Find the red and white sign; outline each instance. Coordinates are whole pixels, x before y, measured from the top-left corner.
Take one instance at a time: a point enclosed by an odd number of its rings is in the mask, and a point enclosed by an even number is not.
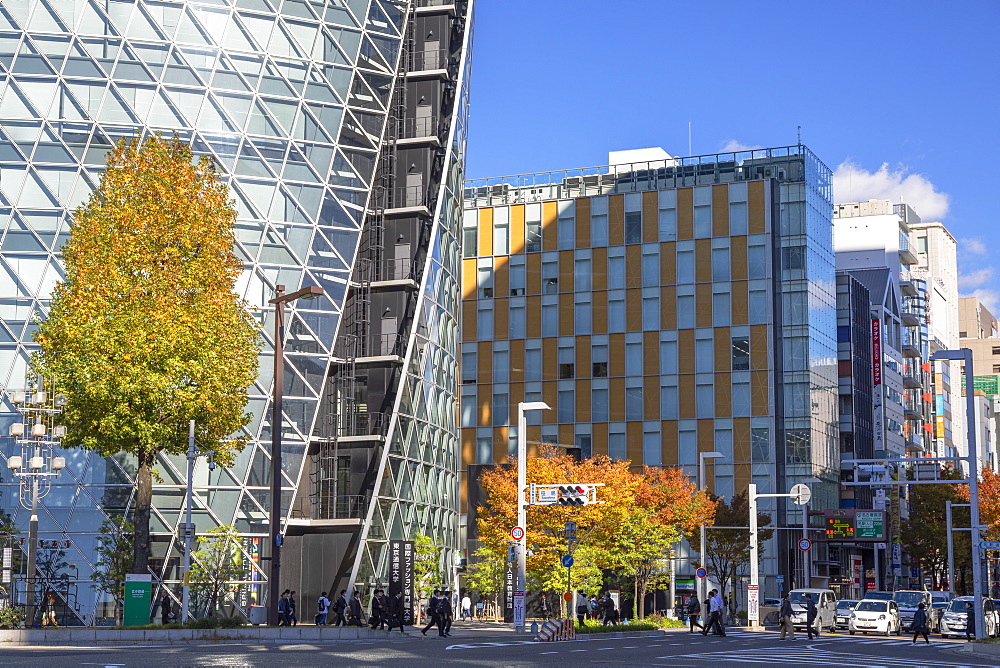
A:
[[[872,355],[873,377],[873,384],[877,386],[882,383],[882,361],[881,338],[881,323],[879,319],[872,319],[871,323],[872,333]]]
[[[859,585],[861,584],[862,572],[862,561],[858,559],[853,559],[853,570],[852,575],[854,584]]]
[[[809,550],[811,548],[812,542],[809,538],[801,538],[797,544],[799,549],[804,552]]]
[[[749,584],[747,586],[747,599],[748,621],[757,621],[759,618],[759,585]]]
[[[524,537],[525,533],[523,528],[519,526],[514,526],[510,531],[511,537],[515,540],[520,540]]]

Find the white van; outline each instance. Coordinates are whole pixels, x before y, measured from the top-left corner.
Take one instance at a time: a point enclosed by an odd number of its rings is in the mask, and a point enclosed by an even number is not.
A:
[[[793,620],[793,626],[798,629],[807,627],[806,594],[810,595],[817,608],[817,615],[814,627],[818,630],[826,630],[830,632],[835,631],[837,600],[835,593],[828,589],[814,589],[806,588],[789,591],[789,595],[794,613]]]

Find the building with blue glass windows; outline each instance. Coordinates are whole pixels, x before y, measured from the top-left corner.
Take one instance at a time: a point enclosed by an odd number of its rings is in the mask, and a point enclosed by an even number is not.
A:
[[[62,277],[59,249],[71,231],[73,209],[85,200],[100,178],[106,152],[117,139],[161,131],[191,143],[197,154],[211,155],[224,175],[239,213],[236,250],[245,267],[238,289],[254,310],[264,340],[258,381],[250,389],[248,445],[232,467],[210,470],[203,460],[195,468],[194,520],[197,534],[230,523],[240,534],[244,574],[226,606],[238,614],[263,601],[267,573],[274,310],[267,303],[280,283],[290,291],[313,284],[325,288],[323,298],[289,304],[284,375],[282,531],[285,537],[282,588],[298,589],[301,609],[313,606],[315,593],[357,585],[364,590],[388,584],[387,542],[426,533],[441,550],[441,569],[450,574],[458,545],[459,435],[456,415],[461,209],[473,2],[427,0],[25,0],[0,3],[0,384],[23,388],[36,314],[44,318],[51,289]],[[67,463],[39,508],[38,572],[13,571],[14,599],[22,602],[26,577],[57,593],[60,624],[103,623],[114,616],[114,604],[91,588],[99,526],[105,518],[130,512],[135,466],[128,456],[102,458],[82,450],[63,450]],[[187,481],[185,458],[160,457],[152,523],[154,596],[178,597],[182,570],[178,538]],[[28,511],[21,507],[17,480],[3,467],[0,477],[0,508],[19,530],[6,545],[24,552]],[[14,405],[4,400],[2,434],[18,419]],[[14,439],[0,439],[4,459],[14,455]]]

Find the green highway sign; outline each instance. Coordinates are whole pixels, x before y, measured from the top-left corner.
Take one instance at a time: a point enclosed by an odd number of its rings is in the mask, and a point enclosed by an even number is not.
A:
[[[855,540],[881,541],[885,540],[885,513],[882,511],[866,511],[858,510],[855,514]]]

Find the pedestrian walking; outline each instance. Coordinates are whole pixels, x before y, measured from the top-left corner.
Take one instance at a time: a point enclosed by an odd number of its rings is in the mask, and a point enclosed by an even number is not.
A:
[[[819,629],[815,624],[818,612],[815,602],[810,593],[805,594],[806,602],[806,624],[808,639],[812,641],[814,634],[817,638],[821,635]]]
[[[439,590],[434,590],[431,598],[427,605],[426,612],[429,618],[427,625],[422,630],[421,632],[425,637],[428,629],[439,625],[437,609],[439,604]]]
[[[971,641],[976,639],[976,623],[973,602],[967,602],[966,605],[967,620],[966,625],[966,638]]]
[[[925,609],[927,604],[920,602],[917,611],[915,611],[911,625],[911,629],[914,634],[912,644],[916,645],[917,637],[922,634],[925,640],[925,644],[929,644],[929,631],[927,621],[927,615]]]
[[[467,594],[462,598],[461,605],[461,620],[464,621],[468,618],[468,619],[472,619],[472,604],[471,599]]]
[[[386,614],[385,607],[387,603],[382,595],[383,590],[376,589],[371,600],[369,621],[371,629],[375,629],[386,625]]]
[[[296,595],[296,591],[291,591],[288,598],[289,602],[289,620],[291,626],[296,626],[298,621],[297,614],[297,606],[295,597]]]
[[[56,619],[56,599],[54,593],[49,592],[44,599],[43,604],[43,612],[41,625],[44,626],[50,625],[57,628],[59,626]]]
[[[358,626],[358,627],[362,626],[362,619],[363,607],[360,598],[360,593],[355,589],[349,602],[349,614],[348,625]]]
[[[690,626],[689,633],[693,633],[696,626],[704,631],[704,627],[700,622],[701,606],[698,600],[697,596],[692,596],[688,604],[686,613],[689,618]]]
[[[168,594],[164,593],[160,601],[161,623],[165,625],[172,622],[175,616],[172,610],[172,602]]]
[[[711,595],[708,602],[709,608],[709,615],[708,624],[701,633],[706,636],[711,632],[714,635],[725,637],[725,632],[721,624],[722,606],[722,599],[717,590],[713,589],[710,593]]]
[[[780,629],[779,640],[785,640],[786,633],[791,641],[795,641],[793,619],[794,613],[788,593],[785,593],[782,599],[779,614],[779,621]]]
[[[614,601],[610,595],[606,594],[602,599],[601,605],[602,613],[602,625],[609,625],[614,624],[617,613]]]
[[[278,603],[278,626],[289,626],[289,613],[290,611],[288,599],[289,590],[286,590],[281,593]]]
[[[348,625],[346,615],[349,607],[349,603],[346,590],[341,590],[340,595],[334,605],[333,610],[337,617],[336,618],[335,626],[339,627]]]
[[[327,618],[330,606],[330,602],[327,596],[327,592],[323,591],[317,601],[317,612],[315,616],[314,621],[317,626],[323,626],[327,625]]]
[[[600,606],[596,595],[592,595],[589,600],[590,617],[595,620],[599,619]]]
[[[450,592],[443,592],[438,602],[438,623],[439,637],[449,637],[453,618],[453,611],[451,601],[451,596]]]
[[[401,592],[397,592],[397,594],[389,599],[388,607],[389,619],[389,626],[388,631],[391,632],[394,628],[398,626],[401,633],[404,633],[404,607]]]
[[[582,629],[585,625],[585,621],[590,609],[589,602],[588,600],[582,591],[578,591],[576,599],[576,612],[579,624]]]

